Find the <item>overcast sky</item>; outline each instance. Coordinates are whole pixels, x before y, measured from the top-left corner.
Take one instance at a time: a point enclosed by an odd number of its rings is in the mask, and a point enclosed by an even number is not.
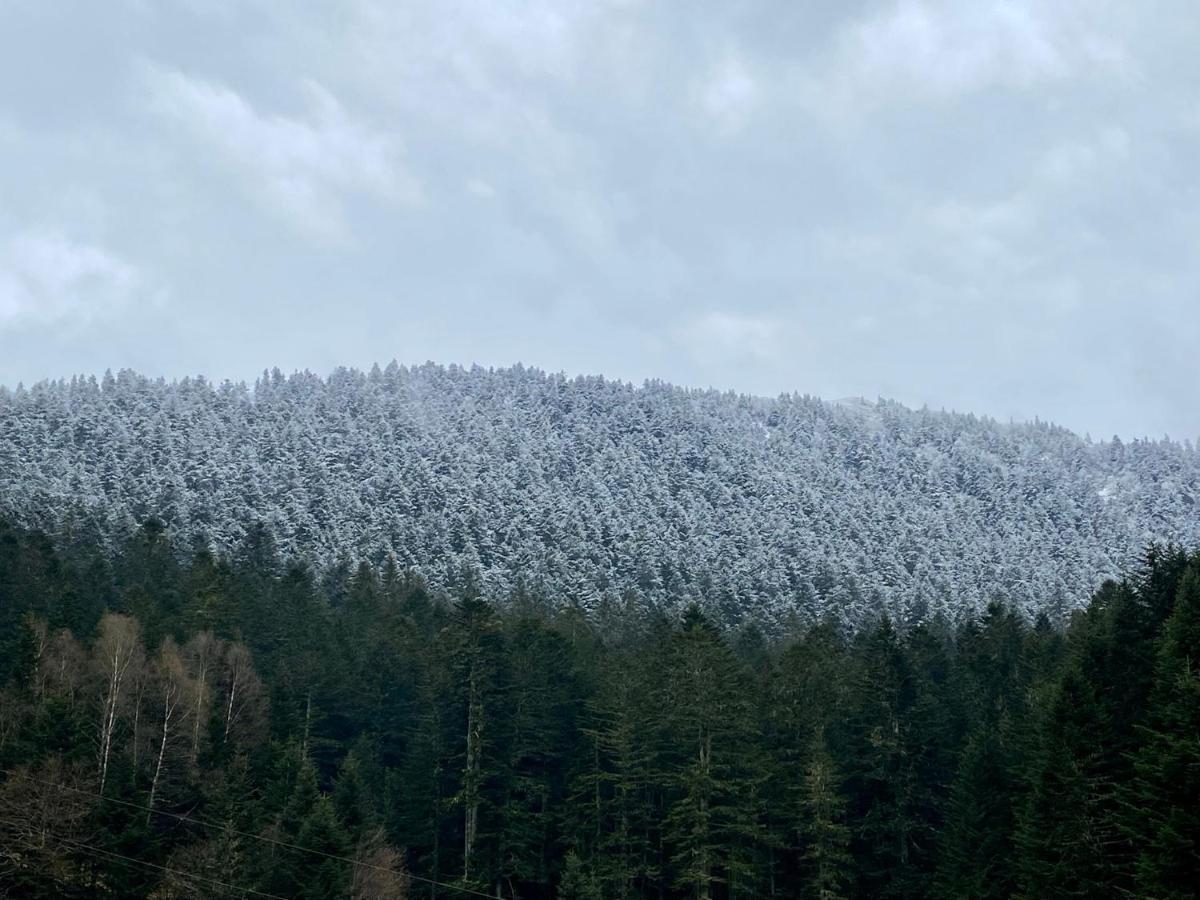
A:
[[[0,0],[0,384],[131,367],[145,373],[251,380],[266,367],[319,371],[380,361],[509,364],[754,392],[879,397],[1007,418],[1045,418],[1093,435],[1200,437],[1200,5],[1175,2],[625,2],[193,0]]]

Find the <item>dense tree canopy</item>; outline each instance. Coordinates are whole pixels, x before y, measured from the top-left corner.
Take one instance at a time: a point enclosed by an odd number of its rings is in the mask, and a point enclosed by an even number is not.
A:
[[[397,565],[311,568],[278,559],[267,534],[252,529],[230,555],[180,548],[159,521],[149,521],[110,549],[82,538],[60,544],[35,531],[0,526],[0,890],[13,897],[494,897],[538,900],[901,897],[1186,897],[1200,884],[1200,556],[1153,546],[1134,575],[1105,585],[1063,629],[997,603],[959,625],[896,623],[883,617],[852,632],[829,620],[769,639],[751,624],[729,630],[695,606],[669,615],[631,600],[589,610],[547,601],[528,585],[497,597],[469,570],[446,592]]]
[[[651,383],[639,388],[601,378],[569,379],[519,367],[501,370],[393,366],[369,371],[339,370],[328,378],[266,372],[253,388],[191,379],[170,383],[128,373],[0,391],[0,515],[75,540],[97,536],[114,544],[149,515],[162,517],[184,551],[202,538],[224,553],[239,549],[257,522],[284,553],[325,565],[362,560],[420,571],[434,586],[456,589],[463,569],[477,572],[489,597],[505,597],[523,582],[549,601],[593,610],[630,592],[677,615],[693,601],[725,625],[749,617],[776,632],[834,617],[854,626],[886,612],[901,626],[939,615],[955,623],[981,613],[996,595],[1031,618],[1046,608],[1058,617],[1083,604],[1104,579],[1125,572],[1148,540],[1200,545],[1200,454],[1189,444],[1169,441],[1093,442],[1046,424],[1003,424],[973,416],[909,409],[891,401],[829,403],[797,394],[765,399]],[[164,564],[148,534],[141,563],[146,573]],[[154,638],[154,610],[143,610],[142,626]]]

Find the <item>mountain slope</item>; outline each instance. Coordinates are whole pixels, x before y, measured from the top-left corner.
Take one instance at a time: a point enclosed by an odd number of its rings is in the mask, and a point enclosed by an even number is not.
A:
[[[223,548],[235,548],[250,526],[265,520],[283,551],[324,566],[344,555],[381,559],[389,553],[440,583],[452,582],[468,566],[479,567],[489,588],[504,592],[522,580],[558,599],[593,607],[605,595],[634,590],[647,601],[671,603],[694,597],[734,621],[746,614],[770,621],[832,613],[852,622],[883,608],[906,620],[940,612],[955,621],[1001,594],[1029,613],[1080,606],[1099,580],[1128,566],[1149,539],[1200,542],[1200,452],[1172,441],[1088,442],[1063,429],[1041,424],[1005,425],[972,416],[916,411],[888,401],[829,403],[792,394],[771,400],[650,383],[640,388],[599,378],[568,379],[520,367],[501,370],[393,366],[368,373],[342,369],[329,376],[267,374],[252,388],[193,379],[170,383],[129,373],[0,392],[0,513],[21,523],[54,529],[92,527],[111,537],[146,516],[159,515],[185,539],[203,537]]]

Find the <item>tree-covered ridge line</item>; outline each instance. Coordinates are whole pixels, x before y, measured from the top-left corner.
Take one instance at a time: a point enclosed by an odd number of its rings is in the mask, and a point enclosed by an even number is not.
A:
[[[44,534],[0,525],[0,849],[0,891],[15,897],[243,897],[250,890],[283,897],[456,897],[460,888],[505,898],[918,898],[1192,897],[1200,873],[1200,554],[1152,546],[1134,575],[1104,585],[1062,630],[997,604],[954,627],[933,622],[898,628],[885,617],[851,634],[829,621],[770,640],[753,624],[727,630],[693,606],[680,615],[631,602],[594,611],[556,607],[524,589],[504,598],[485,596],[468,572],[451,595],[394,566],[325,572],[280,562],[264,533],[233,556],[181,554],[154,520],[110,549],[83,541],[58,546]]]
[[[432,584],[448,588],[464,567],[477,569],[490,596],[505,596],[522,580],[553,600],[591,608],[630,592],[680,611],[694,601],[724,622],[750,618],[782,628],[794,617],[813,623],[832,613],[848,625],[887,613],[902,623],[940,615],[955,621],[981,612],[996,594],[1032,618],[1046,608],[1057,616],[1083,604],[1104,578],[1121,576],[1149,541],[1200,544],[1200,453],[1190,444],[1167,441],[1091,442],[1044,423],[1007,425],[973,416],[910,410],[894,402],[835,404],[796,394],[764,399],[650,383],[642,387],[596,378],[569,379],[523,368],[494,370],[393,365],[364,372],[340,369],[328,378],[267,372],[252,388],[190,379],[170,383],[129,373],[0,391],[0,513],[27,526],[111,543],[151,515],[163,517],[184,548],[202,539],[222,553],[241,545],[251,525],[264,520],[281,550],[321,568],[343,559],[419,569]]]

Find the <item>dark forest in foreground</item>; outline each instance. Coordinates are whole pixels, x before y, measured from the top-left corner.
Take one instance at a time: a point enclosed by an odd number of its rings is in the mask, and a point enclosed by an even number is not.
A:
[[[552,611],[528,590],[484,597],[469,571],[446,596],[395,567],[314,573],[282,562],[258,530],[228,559],[198,551],[185,563],[162,526],[151,520],[112,552],[81,546],[60,549],[40,533],[0,527],[0,894],[17,897],[103,896],[467,897],[461,887],[508,898],[1192,897],[1200,875],[1200,556],[1156,547],[1129,579],[1107,583],[1062,631],[999,606],[953,629],[928,623],[901,631],[883,619],[850,635],[829,624],[768,641],[752,626],[725,632],[694,608],[679,616],[632,604]]]

